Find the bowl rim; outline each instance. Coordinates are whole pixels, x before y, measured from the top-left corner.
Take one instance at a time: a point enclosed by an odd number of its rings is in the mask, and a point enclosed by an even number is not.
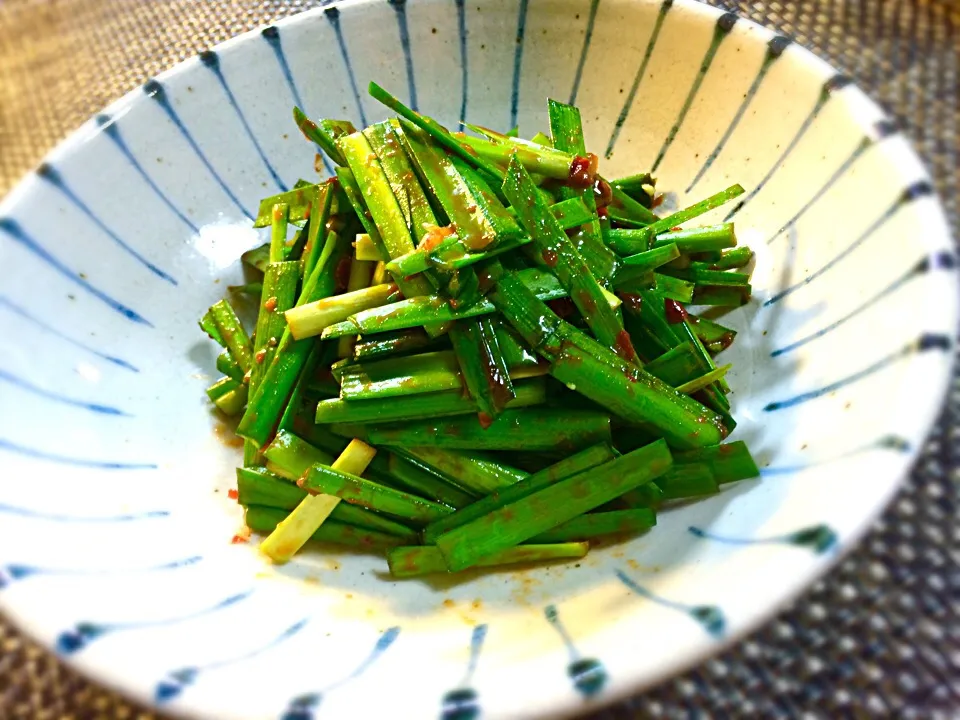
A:
[[[870,508],[858,515],[856,527],[841,539],[834,554],[819,557],[776,591],[746,619],[731,625],[721,639],[705,638],[684,653],[668,655],[656,671],[642,675],[628,670],[608,685],[603,693],[585,702],[568,702],[557,693],[539,698],[533,717],[571,717],[610,705],[657,686],[726,651],[769,622],[856,549],[867,532],[886,511],[895,495],[902,490],[943,408],[957,362],[952,348],[948,358],[924,382],[933,391],[912,406],[918,420],[906,434],[910,447],[900,455],[890,476],[897,478],[883,492],[873,496]],[[208,717],[186,700],[177,707],[161,707],[128,685],[121,668],[105,671],[93,667],[81,656],[59,654],[27,614],[9,607],[0,593],[0,610],[14,627],[86,679],[146,707],[179,717]],[[102,131],[94,119],[101,113],[117,119],[143,98],[142,82],[92,115],[51,148],[41,159],[41,164],[72,154]],[[375,6],[384,0],[322,0],[322,4],[254,27],[208,48],[220,52],[240,47],[252,41],[267,27],[283,28],[309,22],[332,8],[358,8]],[[955,256],[955,247],[939,193],[933,194],[937,215],[933,220],[943,231],[922,241],[930,254],[940,249]],[[937,315],[944,332],[953,339],[960,314],[960,288],[955,282],[939,299],[943,311]],[[880,146],[884,155],[897,154],[912,159],[922,171],[924,179],[931,180],[929,170],[908,139],[899,133]],[[31,189],[29,183],[36,169],[28,170],[0,200],[0,217],[5,217]],[[698,0],[667,0],[697,16],[698,21],[712,21],[726,10]],[[199,60],[197,53],[148,78],[161,82],[190,71]],[[886,117],[888,114],[854,82],[843,90],[857,95],[857,103]],[[800,54],[805,62],[815,62],[835,70],[834,66],[805,46],[794,42],[791,52]],[[617,5],[660,5],[665,0],[606,0]],[[775,31],[730,9],[740,23],[769,32]],[[438,3],[443,0],[416,0],[423,3]]]

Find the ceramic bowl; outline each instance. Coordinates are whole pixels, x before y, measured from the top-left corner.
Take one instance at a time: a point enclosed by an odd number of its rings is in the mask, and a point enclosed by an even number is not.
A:
[[[0,205],[0,388],[0,609],[81,671],[167,713],[213,718],[556,716],[575,713],[640,690],[718,650],[765,619],[852,545],[897,489],[932,423],[947,382],[957,311],[955,264],[945,220],[924,168],[891,121],[845,78],[799,46],[737,16],[684,0],[484,0],[367,0],[318,9],[230,41],[155,78],[98,114],[49,155]],[[653,168],[670,206],[684,205],[738,181],[748,190],[741,203],[707,217],[719,221],[733,213],[741,240],[757,249],[753,301],[727,318],[741,333],[727,357],[738,429],[764,467],[761,479],[733,484],[708,500],[664,512],[655,531],[564,566],[395,583],[381,558],[311,551],[281,569],[266,565],[251,544],[230,544],[242,514],[228,495],[240,454],[202,392],[214,377],[215,348],[197,331],[197,317],[240,278],[239,253],[262,240],[249,221],[261,197],[316,174],[314,153],[290,121],[294,102],[312,114],[369,123],[387,115],[364,91],[371,78],[453,127],[460,119],[530,135],[545,128],[548,96],[582,106],[588,143],[609,176]]]

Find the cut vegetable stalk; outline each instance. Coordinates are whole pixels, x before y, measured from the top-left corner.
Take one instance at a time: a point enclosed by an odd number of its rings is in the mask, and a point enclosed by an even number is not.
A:
[[[286,258],[286,244],[289,221],[289,206],[285,203],[277,203],[272,210],[271,238],[269,258],[270,263],[276,263],[283,262]]]
[[[326,495],[309,495],[277,527],[260,545],[260,550],[276,564],[282,564],[288,561],[320,527],[339,503],[341,498]],[[332,469],[358,476],[362,474],[376,453],[376,449],[358,440],[354,439],[332,465]]]
[[[564,543],[574,541],[587,541],[602,537],[631,535],[648,530],[656,525],[656,514],[650,507],[629,510],[589,513],[580,516],[538,535],[531,539],[531,543]]]
[[[214,325],[225,346],[234,360],[245,372],[251,371],[253,360],[253,354],[251,342],[247,333],[232,307],[226,300],[220,300],[211,307],[209,312]]]
[[[610,501],[632,489],[657,478],[670,468],[673,458],[662,440],[622,456],[606,464],[562,480],[438,537],[436,541],[450,571],[458,571],[474,565],[484,558],[515,546]]]
[[[516,395],[506,362],[500,350],[493,323],[488,317],[458,322],[451,328],[450,336],[456,358],[469,393],[479,408],[481,425],[498,417]]]
[[[309,539],[314,541],[333,544],[371,552],[382,552],[404,544],[405,539],[374,530],[356,526],[330,519],[318,528]],[[288,515],[285,511],[270,507],[250,506],[245,513],[245,523],[251,530],[263,534],[272,533]]]
[[[322,299],[287,310],[285,316],[292,335],[297,340],[318,335],[329,326],[341,322],[358,312],[385,305],[395,299],[399,292],[397,285],[390,283],[361,289]]]
[[[570,542],[568,543],[524,545],[493,554],[476,562],[476,567],[491,567],[504,565],[579,559],[586,556],[590,544],[583,542]],[[442,553],[436,547],[409,546],[391,549],[387,555],[388,563],[392,577],[402,578],[444,573],[448,572]]]

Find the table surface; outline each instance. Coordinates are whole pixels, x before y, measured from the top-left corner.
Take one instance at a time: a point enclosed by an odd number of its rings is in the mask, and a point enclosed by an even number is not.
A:
[[[598,717],[686,717],[698,712],[708,716],[841,717],[955,718],[960,715],[960,442],[960,385],[955,374],[945,409],[902,492],[855,552],[775,620],[727,652],[645,694],[601,713]],[[320,3],[297,0],[69,0],[0,0],[0,195],[4,194],[58,141],[102,107],[172,65],[237,34]],[[712,2],[794,38],[851,76],[896,119],[926,161],[955,231],[958,225],[960,84],[960,2],[956,0],[816,0]],[[0,718],[151,718],[153,714],[84,679],[0,618]]]

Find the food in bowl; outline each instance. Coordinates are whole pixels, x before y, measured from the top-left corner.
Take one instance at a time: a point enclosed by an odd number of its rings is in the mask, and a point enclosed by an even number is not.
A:
[[[292,190],[262,200],[254,227],[270,227],[270,241],[242,256],[256,281],[231,289],[259,303],[254,330],[248,333],[231,302],[219,300],[199,324],[224,349],[216,364],[225,375],[206,392],[219,411],[238,416],[245,460],[237,472],[237,496],[250,529],[267,535],[260,548],[273,562],[286,562],[310,539],[385,552],[393,577],[462,571],[466,568],[582,558],[592,542],[653,528],[660,504],[712,495],[723,484],[759,475],[744,442],[723,443],[733,427],[725,372],[713,359],[733,342],[736,333],[711,318],[749,301],[751,250],[738,244],[732,223],[686,228],[686,223],[744,193],[739,184],[677,212],[657,216],[656,180],[647,172],[607,181],[585,147],[578,108],[549,100],[550,133],[526,139],[468,124],[473,135],[450,131],[371,83],[369,92],[398,115],[359,131],[347,120],[312,121],[298,108],[293,109],[298,128],[336,165],[336,177],[324,183],[299,182]],[[688,304],[710,309],[709,315],[688,312]]]

